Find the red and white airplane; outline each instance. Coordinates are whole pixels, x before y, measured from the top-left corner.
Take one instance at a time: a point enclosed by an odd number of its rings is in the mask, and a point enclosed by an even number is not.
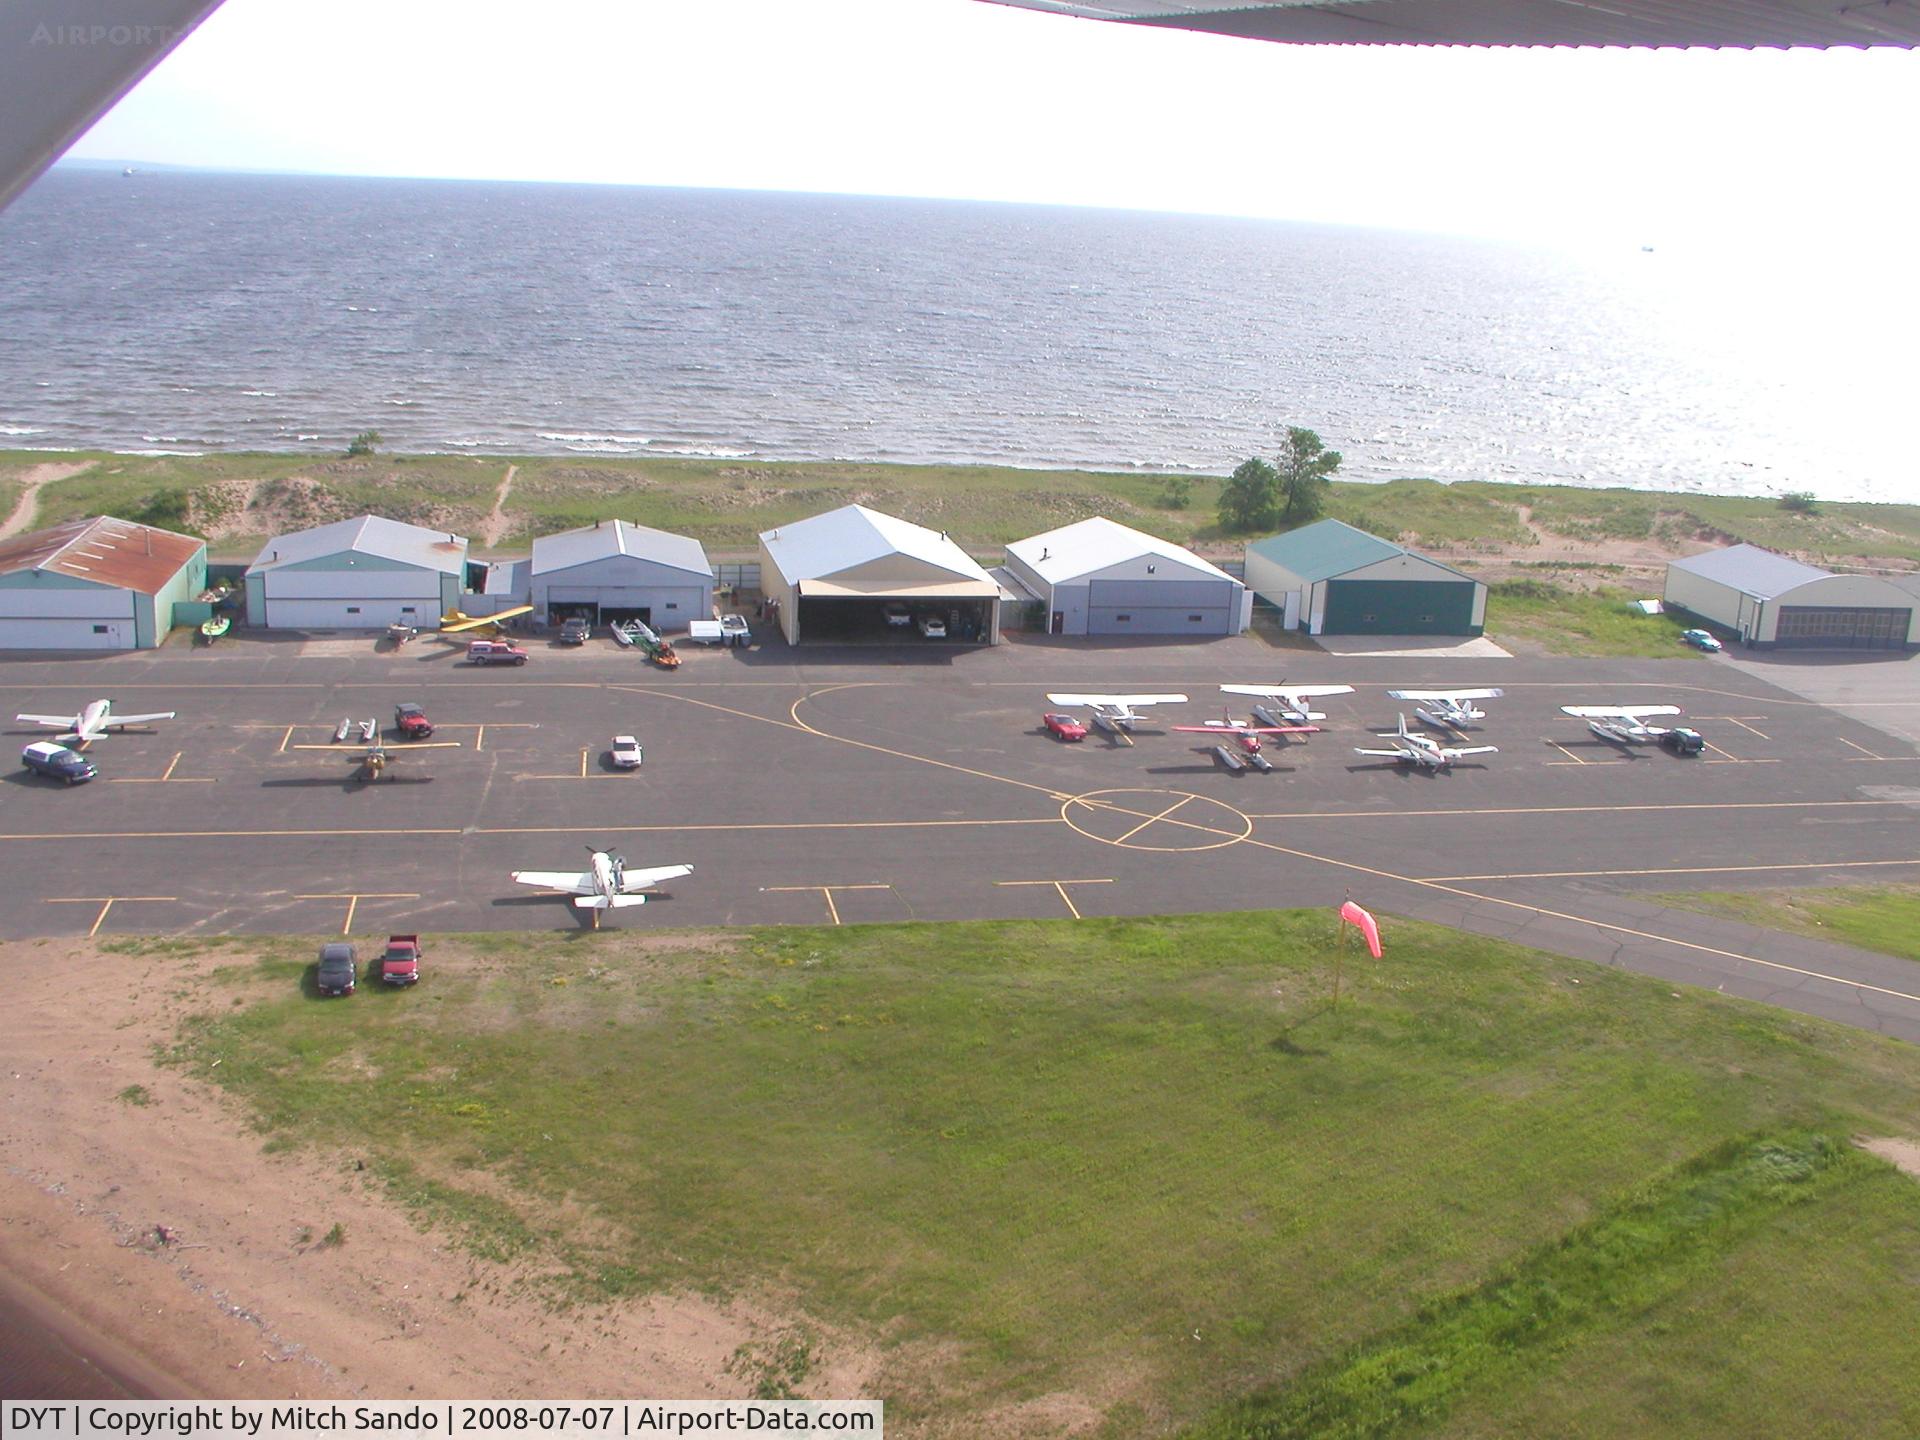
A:
[[[1090,707],[1092,724],[1110,733],[1133,730],[1137,723],[1152,719],[1139,711],[1142,707],[1188,702],[1186,694],[1115,694],[1057,693],[1046,697],[1051,704],[1068,707]]]
[[[57,728],[65,732],[58,739],[78,742],[75,748],[84,749],[109,730],[119,730],[127,726],[177,718],[177,712],[161,712],[125,715],[114,713],[110,699],[102,698],[88,703],[78,715],[18,714],[16,720]]]
[[[1318,732],[1319,727],[1312,725],[1261,725],[1251,722],[1236,721],[1228,716],[1218,720],[1208,720],[1199,725],[1170,727],[1177,732],[1204,734],[1220,737],[1224,742],[1214,747],[1215,754],[1231,770],[1245,763],[1264,773],[1274,767],[1264,752],[1260,736]],[[1242,754],[1236,755],[1225,740],[1237,741]]]

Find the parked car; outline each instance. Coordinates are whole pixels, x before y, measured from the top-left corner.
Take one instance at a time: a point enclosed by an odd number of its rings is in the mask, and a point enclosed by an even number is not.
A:
[[[928,613],[919,616],[916,623],[920,633],[925,639],[944,639],[948,636],[944,618]]]
[[[1704,737],[1698,732],[1686,727],[1673,727],[1664,731],[1660,737],[1660,744],[1677,755],[1692,756],[1700,754],[1705,746]]]
[[[636,737],[629,735],[617,735],[613,737],[610,754],[612,763],[617,768],[624,769],[639,768],[642,763],[642,748]]]
[[[901,602],[890,602],[883,607],[883,612],[887,625],[891,627],[908,627],[912,622],[912,616],[908,606]]]
[[[1063,741],[1080,741],[1086,737],[1087,728],[1080,720],[1070,714],[1058,713],[1048,713],[1043,716],[1044,727],[1057,738]]]
[[[403,738],[410,740],[425,740],[434,733],[434,727],[420,703],[403,702],[395,706],[395,728]]]
[[[51,741],[33,742],[24,748],[22,754],[23,766],[31,771],[59,779],[68,786],[92,779],[97,773],[97,768],[86,756]]]
[[[322,946],[316,976],[316,986],[321,996],[353,995],[356,986],[357,968],[356,954],[353,945],[337,941]]]
[[[418,934],[391,934],[385,951],[376,966],[376,973],[383,984],[399,987],[410,986],[418,982],[420,961],[424,957]]]
[[[557,638],[560,643],[566,645],[583,645],[591,634],[590,622],[583,617],[575,616],[566,619],[562,624]]]
[[[507,642],[495,640],[477,640],[470,642],[467,651],[468,662],[478,665],[505,664],[524,665],[528,659],[526,650]]]
[[[1686,643],[1704,652],[1716,653],[1723,650],[1723,644],[1709,632],[1703,629],[1690,629],[1682,632],[1681,639]]]

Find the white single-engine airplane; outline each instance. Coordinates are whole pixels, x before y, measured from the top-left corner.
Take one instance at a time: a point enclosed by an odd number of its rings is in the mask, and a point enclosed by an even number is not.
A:
[[[1068,707],[1091,706],[1091,720],[1094,725],[1110,733],[1133,730],[1137,723],[1152,720],[1139,707],[1188,702],[1185,694],[1110,694],[1061,693],[1046,695],[1051,704]]]
[[[1387,737],[1395,744],[1393,749],[1372,749],[1355,747],[1356,754],[1397,759],[1403,763],[1413,763],[1431,771],[1448,770],[1463,756],[1498,752],[1495,746],[1445,747],[1427,735],[1408,732],[1404,713],[1398,719],[1398,729]]]
[[[600,911],[642,905],[647,897],[639,892],[692,873],[691,865],[673,865],[643,869],[629,869],[624,857],[590,847],[590,868],[587,872],[511,871],[512,881],[570,895],[574,906],[591,911],[597,929]]]
[[[1481,688],[1453,691],[1415,690],[1388,690],[1389,697],[1398,700],[1414,702],[1416,718],[1428,725],[1463,733],[1474,722],[1487,718],[1485,712],[1474,705],[1473,701],[1502,698],[1504,691],[1499,688]]]
[[[1668,733],[1668,727],[1645,724],[1649,717],[1678,715],[1682,713],[1679,707],[1668,705],[1634,706],[1626,707],[1576,705],[1560,707],[1564,714],[1586,720],[1589,730],[1598,738],[1620,745],[1657,742]]]
[[[1256,697],[1274,702],[1278,706],[1277,717],[1288,725],[1302,724],[1327,718],[1325,714],[1311,710],[1309,703],[1313,698],[1352,693],[1353,687],[1349,685],[1290,686],[1284,684],[1277,686],[1221,685],[1220,690],[1225,693]]]
[[[88,703],[78,715],[18,714],[16,720],[58,728],[65,732],[58,739],[77,741],[77,748],[83,749],[110,730],[119,730],[127,726],[177,718],[177,712],[123,715],[114,713],[110,699],[103,698]]]

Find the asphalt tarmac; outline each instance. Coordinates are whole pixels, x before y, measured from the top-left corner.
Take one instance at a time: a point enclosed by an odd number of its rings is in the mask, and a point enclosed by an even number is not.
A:
[[[1905,880],[1920,874],[1920,754],[1904,741],[1717,661],[1349,659],[1276,649],[1255,638],[1168,644],[1023,639],[990,651],[924,642],[896,648],[698,650],[671,674],[598,640],[577,651],[537,645],[527,667],[477,669],[430,636],[397,651],[368,638],[249,639],[112,657],[0,661],[3,711],[69,712],[102,695],[136,711],[178,709],[179,720],[106,737],[91,747],[101,778],[70,789],[16,767],[0,785],[1,935],[383,934],[387,931],[581,930],[591,916],[508,880],[511,869],[584,869],[589,847],[614,848],[636,866],[689,863],[695,873],[606,924],[642,927],[1125,915],[1360,903],[1920,1039],[1920,970],[1906,962],[1663,908],[1646,897],[1672,891]],[[1274,773],[1227,774],[1201,737],[1169,729],[1222,714],[1219,683],[1354,684],[1323,703],[1325,732],[1271,748]],[[1355,755],[1396,719],[1386,688],[1486,685],[1507,690],[1468,742],[1500,750],[1436,776]],[[1186,691],[1133,736],[1060,743],[1039,725],[1048,689]],[[1604,744],[1556,708],[1567,703],[1677,703],[1711,744],[1699,759]],[[340,719],[379,717],[399,758],[387,780],[353,779],[359,747],[330,740]],[[390,735],[394,703],[422,702],[450,747],[415,750]],[[615,732],[639,735],[646,757],[639,771],[613,771],[605,754]],[[45,732],[7,720],[20,745]]]

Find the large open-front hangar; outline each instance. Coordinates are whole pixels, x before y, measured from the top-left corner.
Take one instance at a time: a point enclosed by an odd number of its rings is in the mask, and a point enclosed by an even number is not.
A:
[[[827,641],[917,641],[925,635],[927,620],[938,619],[946,639],[997,644],[1000,637],[1000,587],[981,566],[943,533],[854,504],[765,532],[759,537],[761,589],[789,645]]]
[[[1725,667],[1674,662],[1507,661],[1498,676],[1507,693],[1474,739],[1501,749],[1445,776],[1419,775],[1351,752],[1393,721],[1385,687],[1409,682],[1406,661],[1324,659],[1299,680],[1352,682],[1356,693],[1327,699],[1328,730],[1276,751],[1272,775],[1225,773],[1206,738],[1168,728],[1204,712],[1220,678],[1247,679],[1272,652],[1242,637],[1123,653],[1041,645],[883,653],[857,647],[693,652],[678,672],[658,672],[608,645],[540,651],[525,669],[471,670],[430,644],[393,651],[344,640],[167,650],[80,663],[9,662],[0,675],[12,711],[60,712],[103,694],[142,710],[178,709],[181,719],[107,737],[92,748],[101,777],[69,790],[16,769],[0,795],[0,853],[33,882],[0,893],[0,934],[33,935],[549,930],[561,938],[588,925],[564,900],[513,885],[511,870],[578,866],[588,847],[616,849],[636,865],[692,864],[694,874],[612,924],[663,926],[1141,915],[1336,903],[1348,893],[1383,914],[1430,919],[1920,1037],[1920,992],[1904,963],[1669,910],[1652,898],[1665,891],[1898,878],[1917,868],[1910,837],[1920,773],[1917,748]],[[1614,699],[1682,703],[1711,746],[1698,760],[1603,744],[1557,709],[1598,689]],[[1141,688],[1194,696],[1133,734],[1059,744],[1038,723],[1046,691]],[[390,781],[354,782],[358,747],[330,743],[340,716],[387,718],[401,698],[425,703],[447,748],[399,752]],[[1427,685],[1483,682],[1485,664],[1421,663]],[[616,771],[606,750],[616,732],[643,738],[645,765]]]
[[[1741,544],[1670,562],[1664,592],[1664,603],[1720,626],[1745,644],[1756,648],[1886,650],[1920,647],[1920,609],[1914,593],[1893,580],[1874,575],[1834,573],[1752,545]]]

